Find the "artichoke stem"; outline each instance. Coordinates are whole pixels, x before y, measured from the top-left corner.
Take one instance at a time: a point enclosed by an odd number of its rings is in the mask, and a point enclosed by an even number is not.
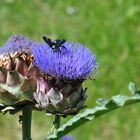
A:
[[[55,115],[55,119],[53,123],[53,124],[56,130],[57,129],[60,127],[61,116],[59,115]]]
[[[30,105],[26,106],[25,106],[22,111],[22,140],[32,140],[31,137],[31,124],[32,110],[32,106]]]

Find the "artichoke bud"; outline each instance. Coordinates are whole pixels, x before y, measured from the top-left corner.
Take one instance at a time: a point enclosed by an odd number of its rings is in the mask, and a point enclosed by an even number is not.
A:
[[[84,90],[81,83],[76,86],[73,86],[73,84],[65,82],[60,81],[52,84],[47,81],[47,83],[43,78],[37,81],[37,91],[34,93],[34,97],[37,103],[36,102],[36,107],[40,109],[48,111],[46,112],[48,113],[55,114],[63,116],[69,115],[73,115],[79,112],[79,110],[83,108],[84,106],[85,101],[87,97],[86,93],[85,95],[86,89]]]
[[[33,65],[32,60],[33,60],[31,55],[30,54],[22,53],[13,53],[15,54],[7,55],[2,55],[0,58],[0,103],[4,105],[0,109],[0,110],[6,106],[13,106],[19,110],[20,110],[19,107],[21,108],[28,103],[33,103],[33,94],[31,94],[35,91],[36,87],[36,82],[37,70],[35,66]]]

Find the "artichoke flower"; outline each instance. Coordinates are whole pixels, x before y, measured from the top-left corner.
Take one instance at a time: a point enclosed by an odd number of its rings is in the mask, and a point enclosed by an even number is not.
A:
[[[67,42],[64,40],[56,40],[52,41],[52,40],[47,38],[47,37],[42,38],[46,41],[46,44],[39,44],[31,49],[34,57],[34,62],[37,67],[42,71],[42,77],[39,79],[37,79],[37,89],[35,93],[34,91],[34,96],[36,103],[36,107],[43,110],[46,110],[46,112],[64,117],[68,115],[73,115],[79,112],[79,110],[85,107],[85,101],[87,97],[86,93],[86,89],[83,88],[82,83],[87,79],[94,74],[94,72],[97,67],[96,61],[96,57],[93,55],[89,49],[78,43]]]
[[[21,35],[13,35],[13,36],[9,38],[7,42],[0,48],[0,110],[4,112],[5,111],[16,112],[26,105],[27,104],[33,103],[33,94],[32,94],[36,89],[36,82],[37,70],[33,63],[33,57],[30,51],[31,47],[35,46],[37,43],[33,41],[27,39]]]

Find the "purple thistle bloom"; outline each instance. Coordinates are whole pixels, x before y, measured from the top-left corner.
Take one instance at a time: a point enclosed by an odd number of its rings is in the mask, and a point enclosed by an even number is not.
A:
[[[60,139],[61,140],[75,140],[70,136],[65,136]]]
[[[4,54],[18,52],[24,52],[28,53],[30,52],[30,48],[36,45],[38,43],[32,40],[30,40],[21,35],[14,35],[10,37],[5,44],[1,47],[0,48],[0,54]]]
[[[65,79],[70,80],[83,79],[87,78],[91,73],[92,75],[93,70],[95,70],[97,66],[96,63],[96,58],[89,49],[78,43],[66,42],[65,43],[55,50],[51,48],[46,44],[40,44],[32,48],[32,52],[35,60],[35,63],[38,67],[41,70],[46,74],[51,75],[51,76],[56,78],[57,79]]]

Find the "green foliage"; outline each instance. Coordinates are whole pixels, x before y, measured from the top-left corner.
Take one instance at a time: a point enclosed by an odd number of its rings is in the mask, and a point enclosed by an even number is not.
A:
[[[7,38],[13,34],[23,34],[28,37],[42,41],[42,36],[46,35],[53,38],[63,38],[68,40],[81,42],[91,49],[96,54],[99,65],[96,81],[87,81],[84,86],[88,88],[87,93],[89,97],[86,102],[87,106],[91,108],[95,104],[95,100],[102,97],[107,99],[118,93],[127,93],[127,83],[130,81],[135,81],[140,86],[140,61],[139,63],[140,57],[139,53],[140,51],[140,38],[139,40],[140,32],[140,1],[136,0],[93,0],[66,0],[68,1],[60,0],[31,0],[33,1],[25,0],[0,0],[0,44],[2,45],[7,39]],[[79,128],[72,132],[72,135],[79,140],[131,140],[139,140],[140,121],[139,117],[140,111],[139,113],[140,104],[134,107],[126,107],[122,110],[116,110],[113,114],[109,114],[102,117],[99,117],[97,121],[92,121]],[[0,115],[0,135],[1,139],[8,140],[20,139],[20,133],[18,133],[20,126],[17,121],[19,116]],[[33,125],[32,130],[33,136],[33,140],[39,140],[44,136],[50,127],[53,120],[53,117],[47,117],[41,112],[33,112]],[[76,10],[73,14],[69,14],[70,7],[74,7]]]
[[[98,105],[93,108],[89,109],[87,109],[83,112],[78,114],[71,119],[66,123],[59,128],[51,135],[46,138],[46,140],[56,140],[61,137],[65,135],[75,129],[81,125],[85,124],[85,123],[95,119],[96,118],[102,115],[124,106],[139,102],[140,102],[140,96],[136,90],[134,89],[135,85],[134,83],[130,83],[129,86],[129,90],[134,94],[130,96],[120,95],[113,96],[110,100],[107,101],[103,99],[98,99],[97,101]]]

